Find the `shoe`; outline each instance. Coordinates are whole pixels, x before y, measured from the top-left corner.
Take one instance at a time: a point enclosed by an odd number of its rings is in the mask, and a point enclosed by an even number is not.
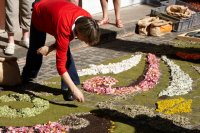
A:
[[[122,27],[124,26],[121,19],[117,19],[116,22],[116,27],[120,28],[124,28]]]
[[[8,55],[13,55],[15,50],[15,44],[13,43],[8,43],[7,47],[4,49],[4,53]]]
[[[33,79],[29,78],[30,79],[25,79],[21,77],[22,84],[28,84],[33,83]]]
[[[24,47],[29,48],[29,38],[28,38],[24,40],[22,40],[18,43],[22,46],[26,46]]]
[[[99,26],[104,25],[109,23],[109,19],[104,19],[103,17],[103,19],[98,21],[98,24]]]
[[[69,90],[62,90],[63,99],[66,101],[71,101],[75,100],[75,99],[71,91]]]
[[[23,82],[19,85],[21,90],[29,90],[34,87],[34,82],[28,81],[21,81]]]

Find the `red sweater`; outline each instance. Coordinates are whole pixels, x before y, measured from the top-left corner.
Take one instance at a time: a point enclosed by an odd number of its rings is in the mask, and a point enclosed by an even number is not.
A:
[[[67,71],[66,66],[65,68],[67,59],[66,55],[70,41],[74,38],[72,29],[72,25],[73,25],[77,17],[82,16],[84,16],[91,17],[91,16],[88,12],[81,8],[74,5],[66,0],[41,0],[41,1],[35,4],[33,9],[32,18],[32,22],[35,27],[40,31],[48,33],[54,36],[56,40],[56,66],[59,74],[61,75]]]

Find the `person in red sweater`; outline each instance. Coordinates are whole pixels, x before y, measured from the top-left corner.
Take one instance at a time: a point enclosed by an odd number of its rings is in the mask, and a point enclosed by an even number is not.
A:
[[[76,85],[80,85],[80,82],[75,66],[70,50],[69,46],[70,42],[76,37],[80,40],[90,45],[94,45],[98,43],[100,35],[99,27],[97,23],[91,16],[88,12],[72,3],[65,0],[36,0],[33,4],[32,20],[31,24],[30,37],[30,46],[28,50],[26,59],[26,63],[23,69],[22,75],[22,79],[23,83],[31,82],[35,78],[36,78],[42,63],[42,57],[48,55],[51,51],[56,50],[56,64],[57,70],[61,78],[61,89],[66,92],[67,98],[64,97],[65,100],[73,100],[73,98],[81,102],[85,101],[82,93]],[[55,37],[56,43],[49,46],[45,46],[46,33],[48,33]]]

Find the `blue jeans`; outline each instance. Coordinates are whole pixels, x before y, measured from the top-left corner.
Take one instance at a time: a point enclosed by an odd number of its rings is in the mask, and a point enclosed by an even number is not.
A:
[[[22,72],[22,76],[21,76],[23,81],[26,82],[32,81],[35,77],[36,78],[42,64],[43,57],[41,54],[37,54],[37,49],[38,49],[43,46],[44,46],[46,39],[46,33],[38,30],[31,24],[30,33],[30,45],[27,54],[26,59],[26,63],[24,67]],[[69,75],[76,86],[80,84],[80,80],[78,76],[74,61],[70,51],[70,48],[68,48],[68,50],[66,54],[67,57],[66,68],[68,71]],[[61,89],[66,89],[69,87],[63,82],[65,81],[61,80]]]
[[[72,55],[70,51],[70,48],[68,48],[67,57],[66,68],[68,71],[68,73],[75,85],[80,85],[80,80],[76,69],[74,61]],[[68,88],[68,87],[64,82],[62,78],[61,81],[61,89],[64,90]]]

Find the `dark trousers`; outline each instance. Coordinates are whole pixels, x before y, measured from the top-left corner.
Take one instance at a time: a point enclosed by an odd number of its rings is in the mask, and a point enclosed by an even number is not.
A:
[[[21,76],[23,81],[30,81],[34,79],[32,78],[36,78],[42,64],[43,57],[41,54],[37,54],[37,50],[41,47],[44,46],[46,39],[46,33],[38,30],[31,24],[30,33],[30,45],[27,54],[26,59],[26,63],[23,69],[22,76]],[[79,85],[80,84],[80,80],[78,76],[74,61],[70,51],[70,48],[68,48],[68,50],[66,54],[67,57],[66,68],[71,78],[75,85]],[[61,89],[66,89],[69,87],[63,82],[65,81],[61,80]]]
[[[76,69],[74,61],[72,55],[70,51],[70,48],[68,48],[67,57],[66,68],[68,71],[68,73],[75,85],[80,85],[80,80]],[[61,81],[61,89],[64,90],[68,88],[68,87],[64,82],[62,78]]]

